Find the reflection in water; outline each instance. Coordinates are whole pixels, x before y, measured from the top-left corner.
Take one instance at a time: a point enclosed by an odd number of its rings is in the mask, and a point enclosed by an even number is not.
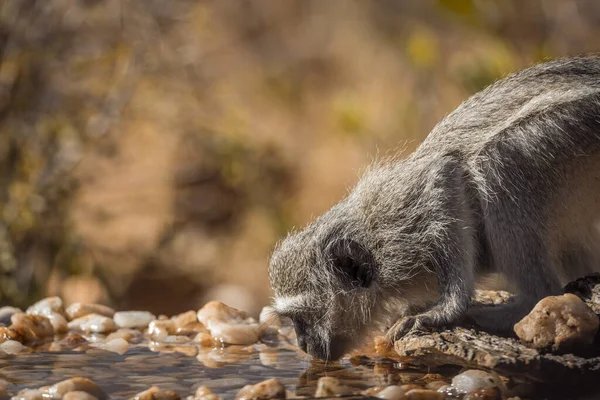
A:
[[[192,395],[197,387],[206,386],[225,398],[233,398],[244,385],[257,383],[268,378],[277,378],[292,392],[302,396],[314,396],[317,379],[324,376],[336,377],[348,386],[361,390],[373,386],[414,382],[423,383],[422,378],[428,371],[410,369],[399,363],[389,359],[373,360],[366,357],[327,364],[316,361],[286,345],[272,347],[262,344],[208,349],[192,345],[164,346],[157,348],[142,343],[129,348],[124,355],[85,346],[72,350],[51,351],[53,347],[42,347],[31,353],[12,356],[5,355],[0,358],[0,377],[9,382],[8,391],[13,394],[24,388],[34,388],[55,383],[68,378],[79,376],[91,379],[112,397],[121,398],[129,397],[155,384],[163,389],[176,391],[183,396]]]

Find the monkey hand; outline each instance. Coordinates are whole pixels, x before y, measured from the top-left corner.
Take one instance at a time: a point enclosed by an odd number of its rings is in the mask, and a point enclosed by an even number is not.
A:
[[[425,329],[429,328],[433,328],[435,325],[432,319],[428,315],[422,314],[420,315],[410,316],[404,317],[399,320],[388,330],[387,334],[387,338],[393,343],[400,339],[410,332],[412,331]]]

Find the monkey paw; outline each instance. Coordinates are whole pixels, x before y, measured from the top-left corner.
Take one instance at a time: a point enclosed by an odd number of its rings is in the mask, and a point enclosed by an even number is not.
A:
[[[425,315],[417,315],[415,316],[411,316],[405,317],[396,322],[388,331],[387,336],[389,340],[393,343],[400,339],[413,330],[417,330],[431,327],[432,323],[431,319]]]

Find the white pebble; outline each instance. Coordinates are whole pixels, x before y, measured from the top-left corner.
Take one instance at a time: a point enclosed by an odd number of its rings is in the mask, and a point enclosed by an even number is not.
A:
[[[43,299],[35,303],[26,310],[26,313],[32,315],[42,315],[46,316],[53,312],[63,313],[63,300],[59,297],[55,296]]]
[[[85,316],[78,318],[68,323],[69,329],[74,330],[80,330],[87,333],[108,333],[113,331],[117,329],[115,322],[110,318],[101,315],[95,314],[89,314]]]
[[[63,315],[57,312],[49,312],[51,313],[45,315],[49,320],[53,328],[55,333],[66,333],[68,330],[68,325],[67,321]]]
[[[18,313],[22,313],[22,310],[18,308],[9,306],[5,306],[0,308],[0,324],[9,325],[10,325],[10,319],[12,315]]]
[[[468,370],[456,376],[452,380],[452,386],[462,392],[466,393],[474,391],[478,389],[499,386],[499,380],[491,374],[485,371],[472,369],[473,370]]]
[[[134,328],[143,329],[147,328],[150,323],[154,320],[156,320],[156,316],[149,312],[145,311],[121,311],[114,314],[113,318],[118,327],[123,328]]]
[[[89,314],[96,314],[101,315],[112,318],[115,312],[114,309],[104,305],[99,304],[87,303],[81,303],[77,302],[72,304],[66,309],[66,313],[70,320],[82,317]]]
[[[73,391],[66,393],[62,398],[62,400],[96,400],[98,399],[94,396],[86,392],[82,391]]]
[[[378,392],[375,396],[375,397],[383,399],[392,400],[399,400],[404,399],[404,398],[406,391],[400,387],[395,385],[391,385]]]
[[[255,323],[251,324],[232,324],[216,322],[213,322],[209,330],[214,338],[224,343],[231,344],[244,345],[256,343],[259,338],[259,324]]]
[[[105,350],[120,354],[123,354],[128,350],[129,344],[125,339],[121,338],[117,338],[109,341],[105,343],[100,346],[99,347]]]
[[[25,349],[26,349],[26,346],[25,346],[19,342],[14,340],[8,340],[1,344],[0,345],[0,350],[8,354],[16,354],[20,352]]]

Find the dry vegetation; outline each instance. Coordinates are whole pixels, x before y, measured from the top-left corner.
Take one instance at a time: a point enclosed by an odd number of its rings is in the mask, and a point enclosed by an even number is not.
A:
[[[594,51],[600,48],[600,3],[593,1],[531,0],[456,0],[392,1],[313,0],[205,1],[177,0],[4,0],[0,2],[0,291],[3,303],[26,304],[43,295],[61,295],[67,301],[103,301],[118,307],[137,307],[170,314],[199,305],[209,298],[220,298],[234,306],[256,312],[268,299],[267,262],[272,245],[291,227],[301,225],[334,203],[372,159],[403,147],[411,151],[439,119],[470,94],[502,75],[543,58]]]

